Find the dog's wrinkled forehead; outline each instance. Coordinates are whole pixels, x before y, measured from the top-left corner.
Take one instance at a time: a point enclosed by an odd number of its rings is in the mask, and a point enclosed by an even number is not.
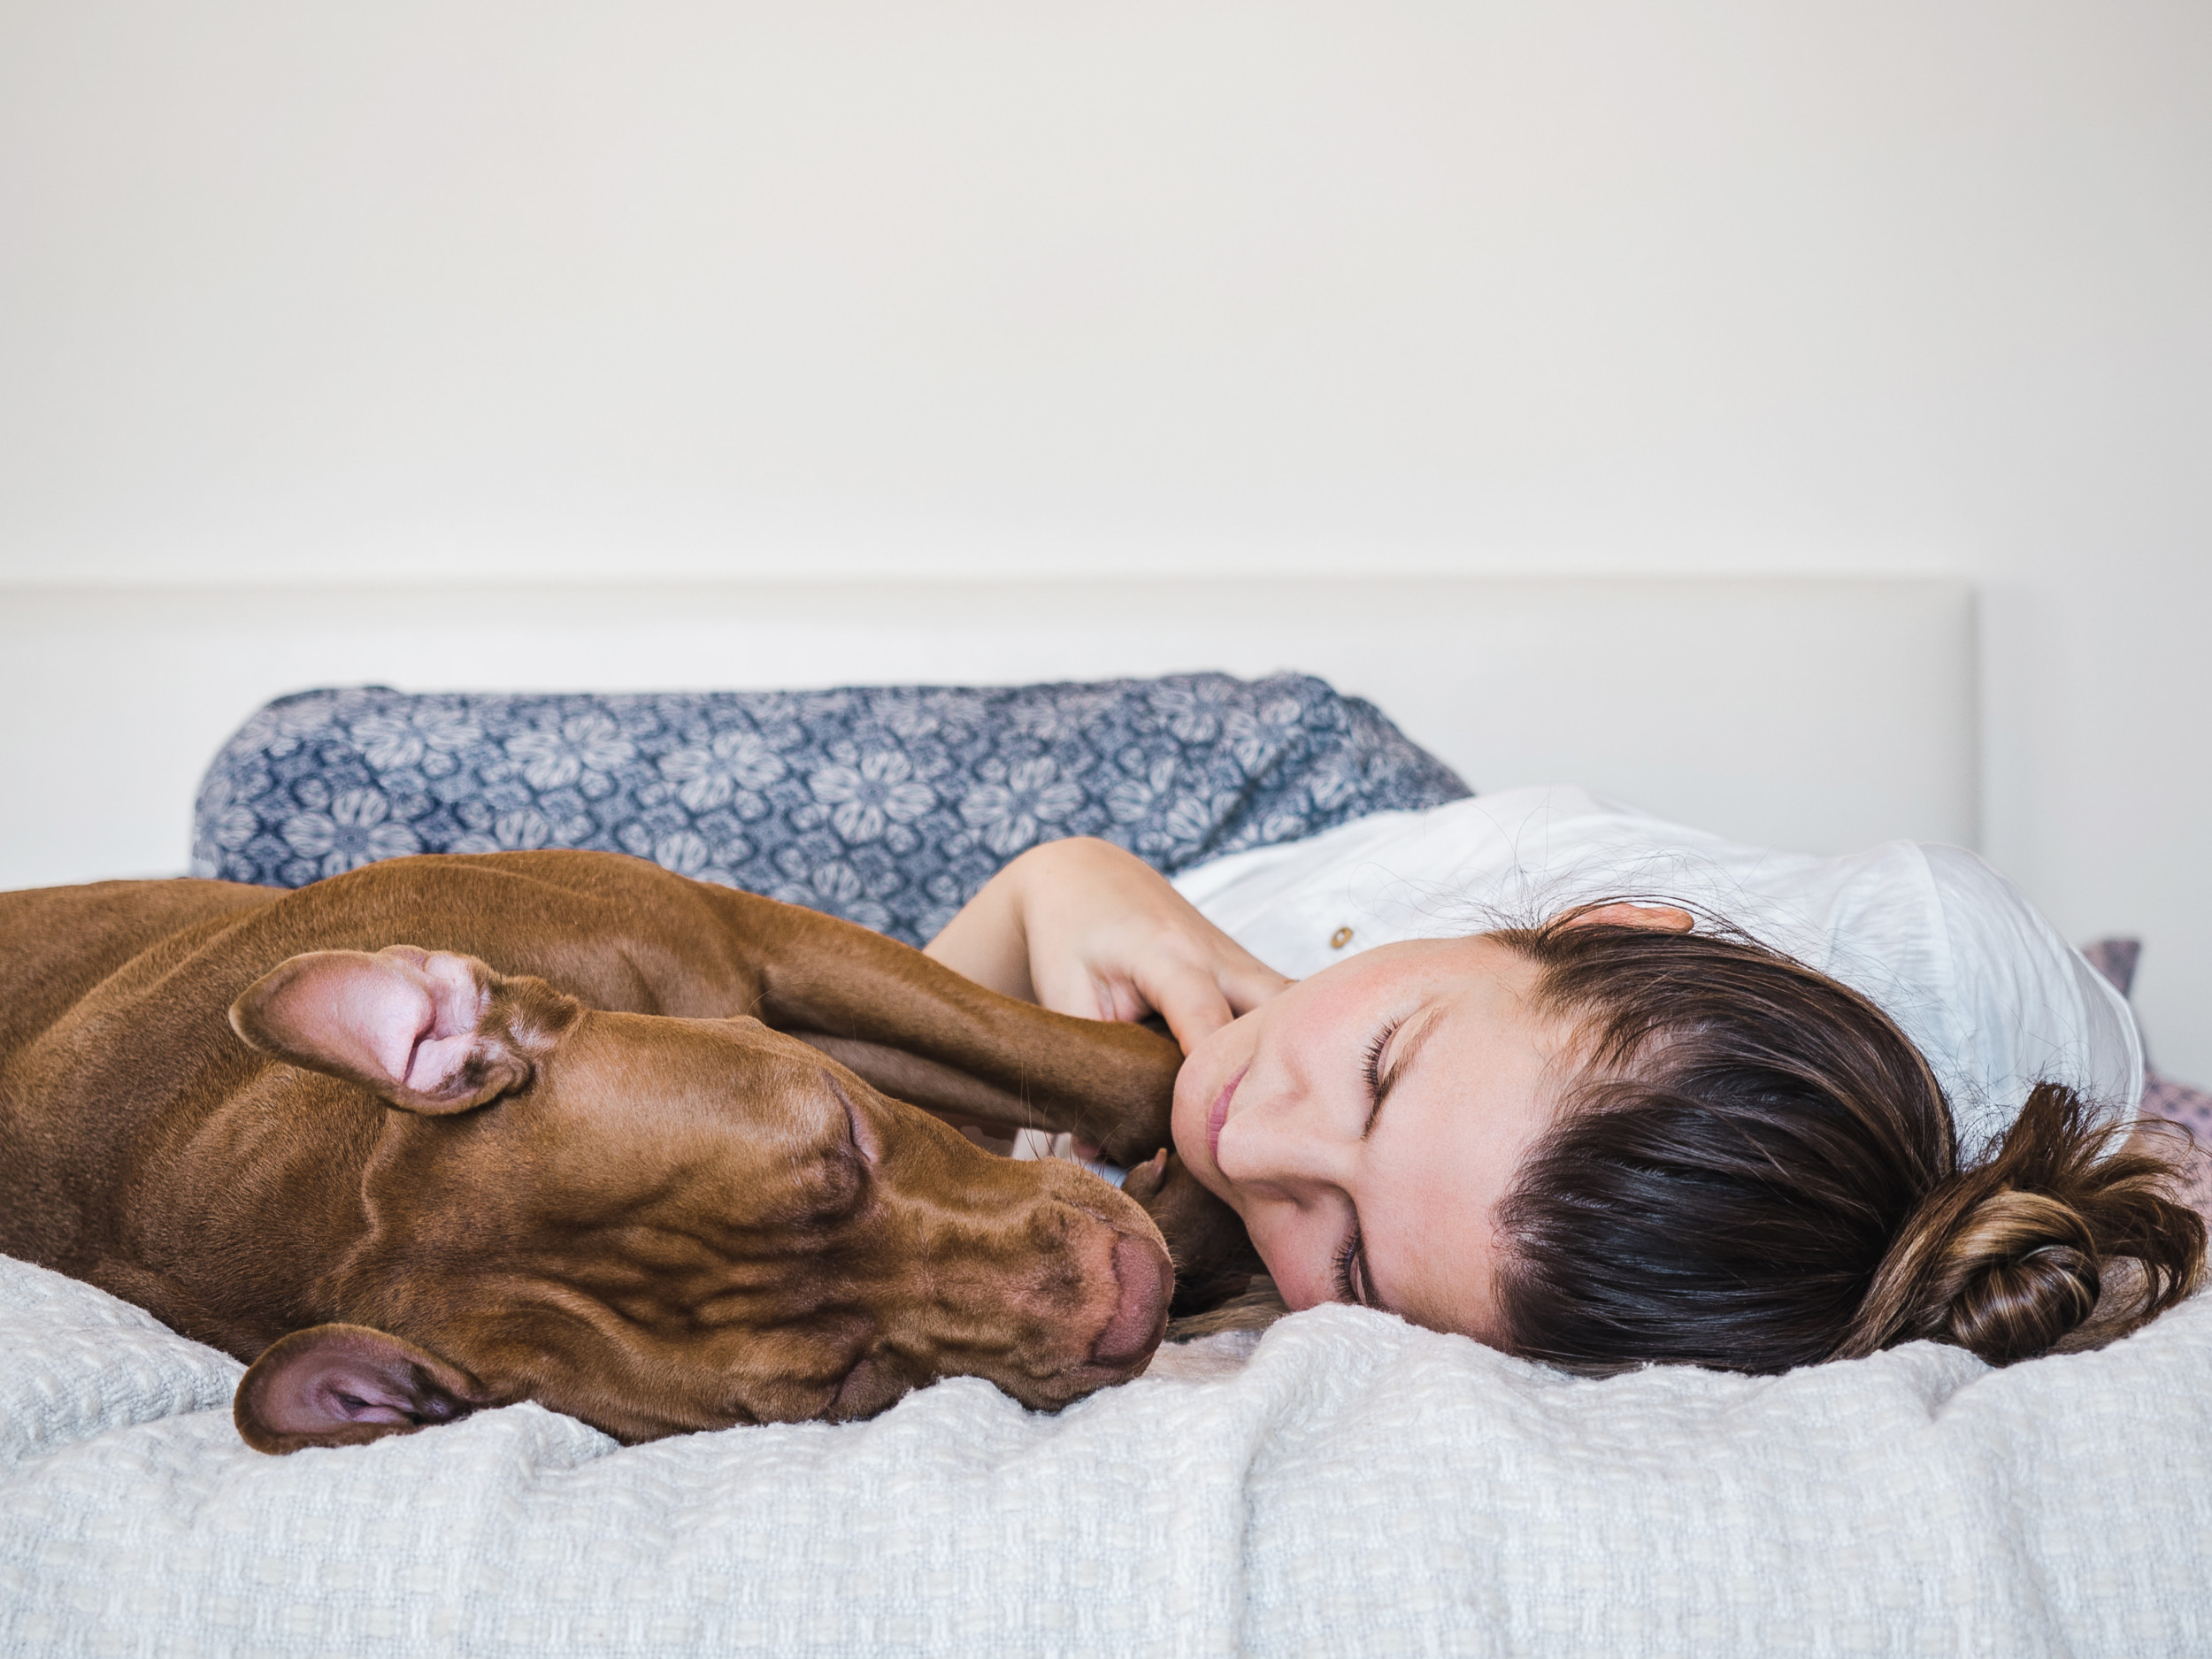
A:
[[[856,1202],[881,1150],[874,1093],[817,1050],[752,1021],[688,1020],[603,1014],[587,1018],[541,1065],[533,1093],[542,1140],[555,1145],[571,1179],[631,1181],[644,1194],[707,1186],[733,1217],[759,1205],[773,1211],[761,1221],[790,1219],[795,1210],[824,1220]]]

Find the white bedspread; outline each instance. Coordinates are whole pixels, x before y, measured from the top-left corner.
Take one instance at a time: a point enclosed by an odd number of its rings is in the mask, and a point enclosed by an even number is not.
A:
[[[2177,1654],[2212,1652],[2212,1300],[2200,1299],[2113,1349],[1991,1372],[1964,1354],[1925,1345],[1771,1380],[1657,1370],[1598,1383],[1572,1380],[1368,1312],[1336,1308],[1164,1353],[1147,1377],[1050,1417],[1031,1415],[980,1381],[941,1384],[869,1425],[741,1429],[625,1449],[584,1425],[527,1405],[368,1447],[265,1458],[237,1442],[228,1416],[237,1365],[91,1288],[0,1257],[0,1652],[13,1654],[1084,1653],[1643,1653]]]

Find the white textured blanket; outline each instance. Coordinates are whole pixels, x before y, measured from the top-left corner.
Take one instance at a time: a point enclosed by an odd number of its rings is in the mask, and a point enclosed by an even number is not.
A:
[[[2212,1300],[2200,1299],[2115,1348],[1992,1372],[1964,1354],[1925,1345],[1771,1380],[1657,1370],[1598,1383],[1569,1379],[1370,1312],[1334,1308],[1164,1353],[1148,1377],[1043,1417],[974,1381],[940,1384],[869,1425],[741,1429],[625,1449],[581,1425],[527,1405],[368,1447],[264,1458],[236,1441],[227,1408],[238,1366],[91,1288],[0,1257],[0,1652],[13,1654],[604,1654],[1642,1653],[2180,1654],[2212,1652]]]

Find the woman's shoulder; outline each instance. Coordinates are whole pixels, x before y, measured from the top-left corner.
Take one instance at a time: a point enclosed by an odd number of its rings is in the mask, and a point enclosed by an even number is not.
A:
[[[1922,847],[1949,949],[1951,1000],[1972,1071],[1984,1084],[1983,1099],[1955,1101],[1962,1141],[1970,1147],[2008,1126],[2027,1093],[2038,1081],[2065,1083],[2098,1107],[2132,1117],[2143,1093],[2145,1076],[2142,1042],[2125,999],[2071,947],[2020,888],[1976,854],[1956,847],[1932,844]]]
[[[1302,977],[1366,947],[1408,938],[1447,936],[1532,921],[1586,896],[1674,892],[1714,866],[1727,844],[1705,833],[1675,826],[1575,786],[1538,786],[1504,790],[1419,810],[1375,813],[1308,839],[1250,849],[1185,871],[1173,879],[1178,890],[1215,923],[1283,973]]]
[[[1586,790],[1562,787],[1512,789],[1462,799],[1422,810],[1378,811],[1309,837],[1248,849],[1184,870],[1171,879],[1178,890],[1203,910],[1223,905],[1241,915],[1317,888],[1333,891],[1360,872],[1384,872],[1418,882],[1477,880],[1486,868],[1510,864],[1535,832],[1543,840],[1553,826],[1605,811]]]

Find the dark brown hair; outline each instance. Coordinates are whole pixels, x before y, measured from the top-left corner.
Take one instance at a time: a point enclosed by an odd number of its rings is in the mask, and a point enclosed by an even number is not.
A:
[[[1565,1088],[1558,1120],[1526,1156],[1497,1213],[1506,1256],[1495,1284],[1501,1337],[1513,1352],[1593,1375],[1657,1361],[1765,1374],[1927,1338],[1959,1345],[1998,1364],[2124,1333],[2194,1290],[2204,1268],[2204,1222],[2170,1195],[2177,1168],[2155,1151],[2114,1145],[2122,1134],[2066,1087],[2042,1083],[1989,1157],[1963,1169],[1945,1094],[1921,1053],[1879,1007],[1851,989],[1746,939],[1586,921],[1587,906],[1541,926],[1492,934],[1538,965],[1537,1006],[1571,1022],[1579,1073]]]

